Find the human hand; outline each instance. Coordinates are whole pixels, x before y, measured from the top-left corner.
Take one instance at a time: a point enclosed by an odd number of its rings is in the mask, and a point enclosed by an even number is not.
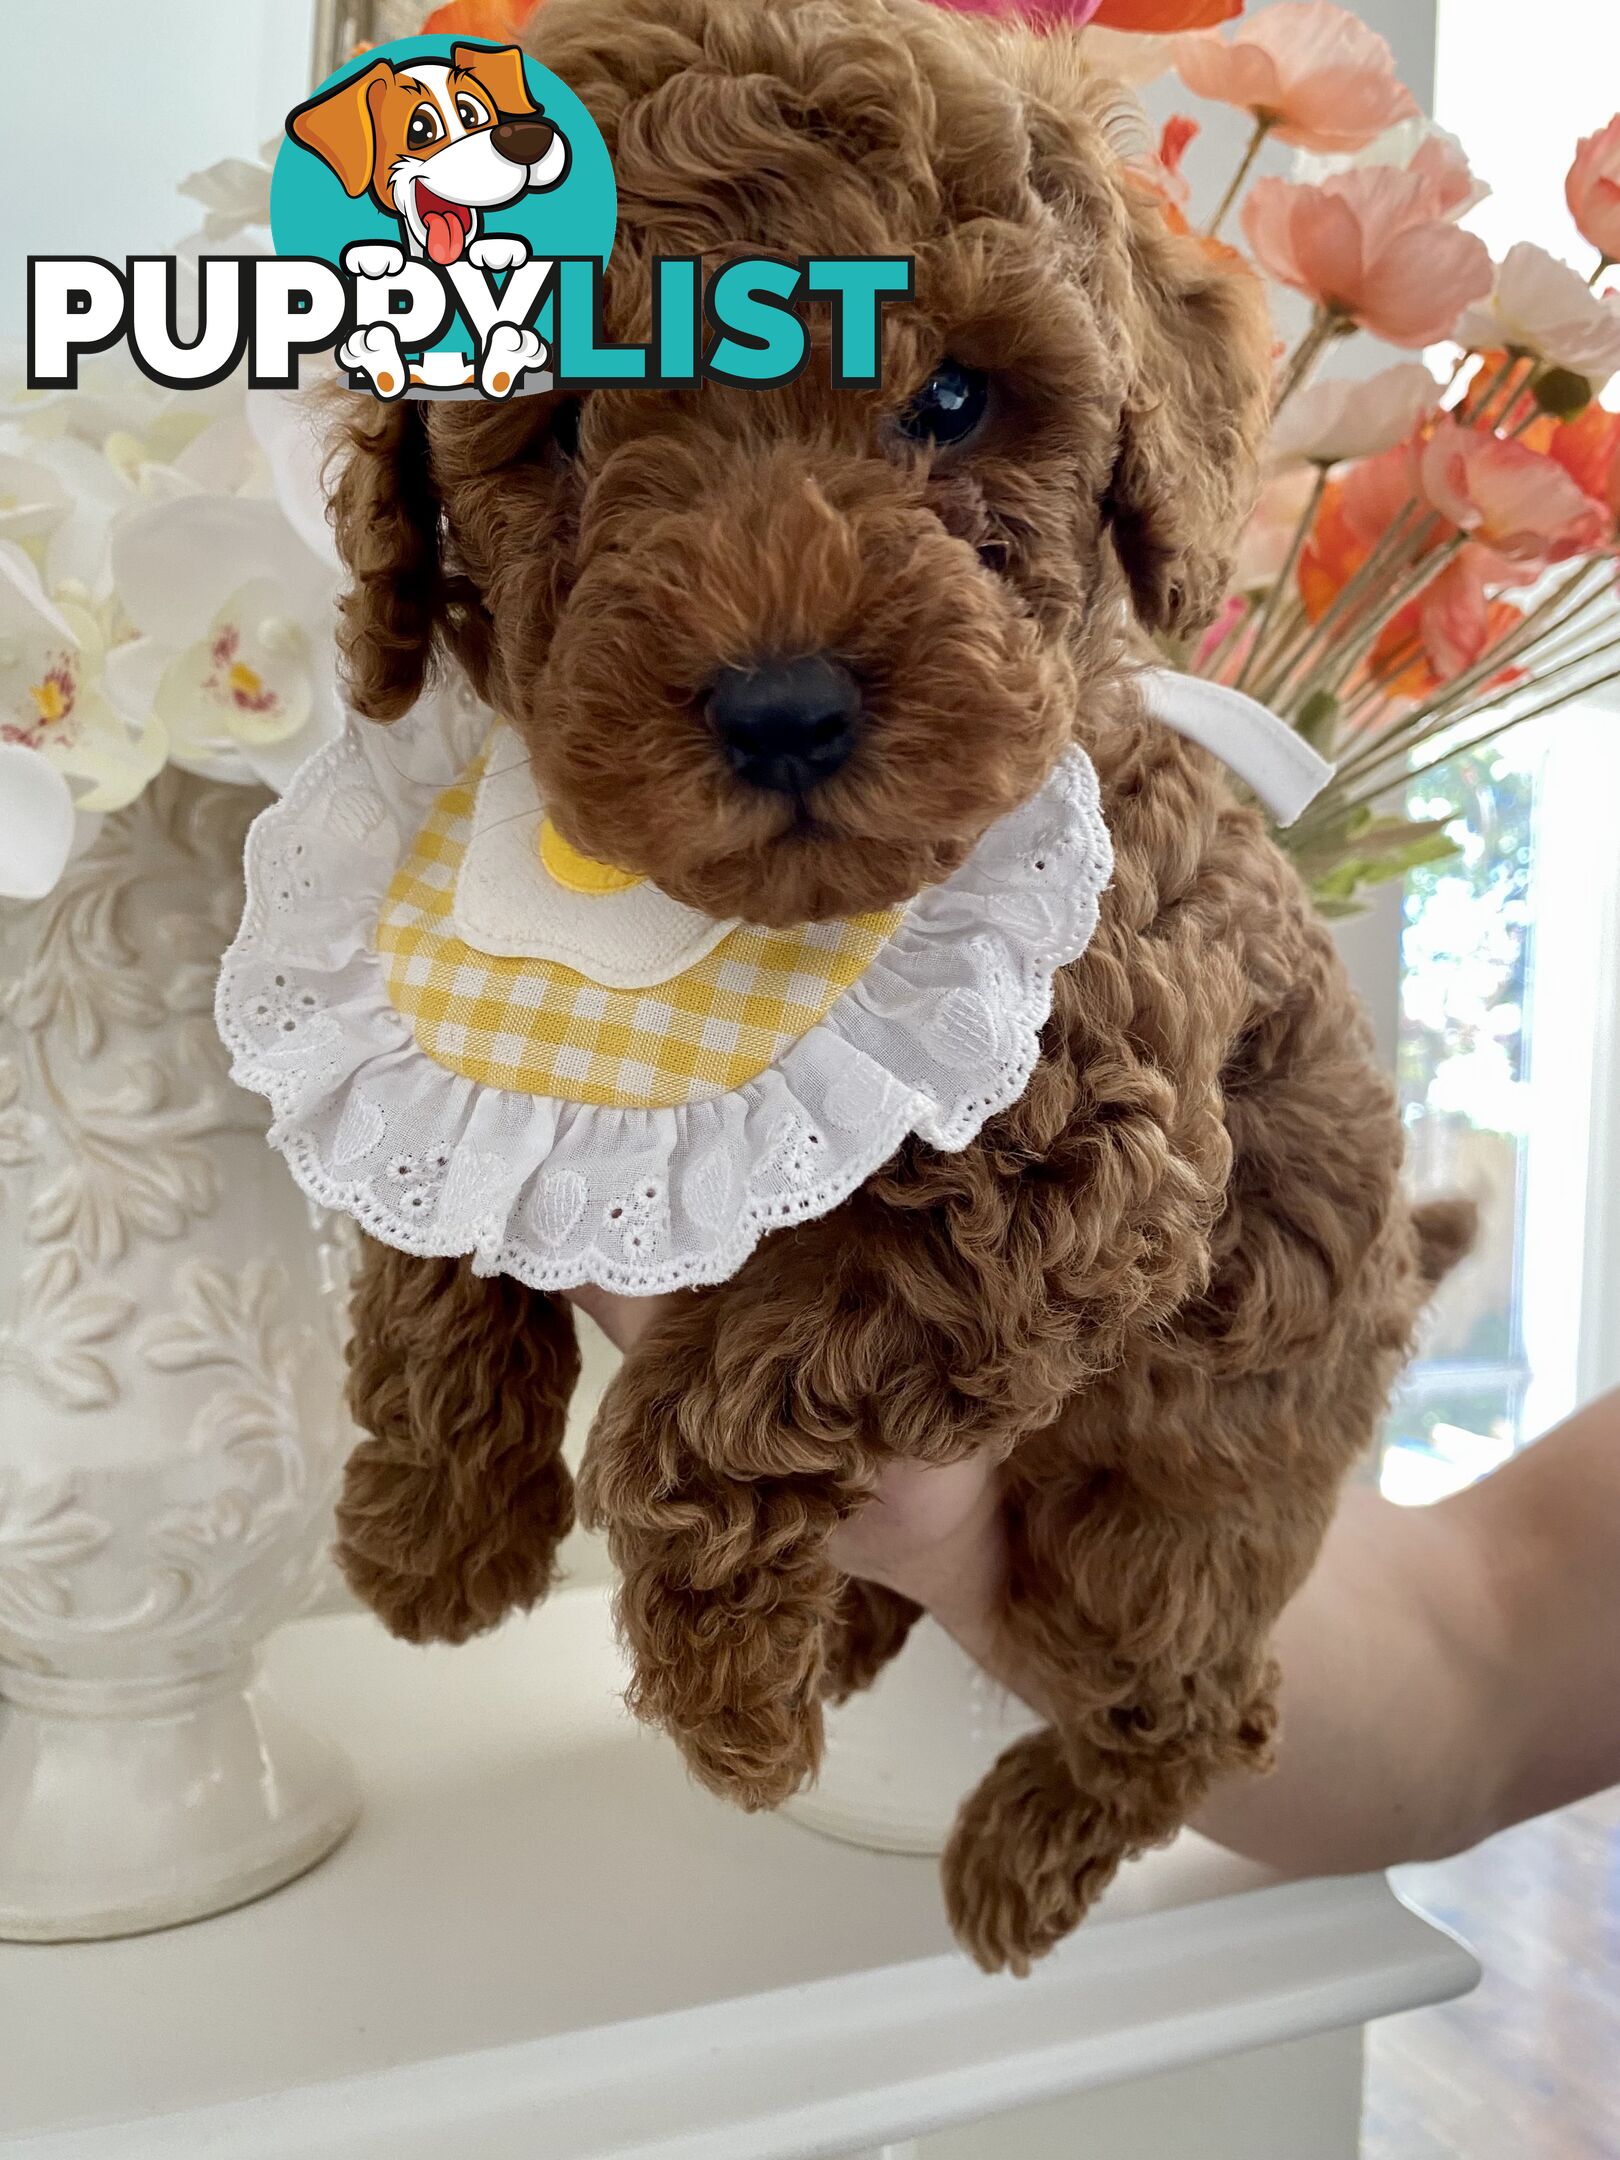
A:
[[[999,1483],[995,1467],[981,1456],[939,1466],[896,1461],[884,1471],[872,1499],[834,1532],[830,1553],[840,1570],[891,1589],[925,1608],[978,1655],[993,1635],[1005,1588],[1006,1544]],[[675,1301],[674,1295],[629,1298],[588,1285],[567,1293],[572,1302],[591,1317],[621,1352],[631,1351]]]

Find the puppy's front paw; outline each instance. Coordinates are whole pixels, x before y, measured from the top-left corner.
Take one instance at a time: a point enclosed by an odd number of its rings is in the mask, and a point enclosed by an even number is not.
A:
[[[1044,1731],[1026,1737],[1007,1750],[961,1810],[942,1864],[948,1915],[959,1940],[983,1969],[1024,1975],[1080,1923],[1114,1875],[1124,1855],[1118,1829],[1078,1791],[1052,1732]]]
[[[403,249],[391,243],[356,242],[344,249],[341,259],[344,270],[352,276],[369,279],[394,278],[402,273],[406,259]]]
[[[389,324],[380,323],[355,330],[339,347],[336,358],[351,374],[365,377],[379,397],[392,401],[403,395],[407,385],[407,371],[398,335]]]
[[[820,1627],[807,1615],[795,1620],[772,1611],[771,1584],[761,1575],[738,1581],[732,1594],[694,1592],[673,1566],[667,1573],[654,1564],[627,1570],[620,1592],[618,1618],[636,1659],[628,1704],[639,1718],[662,1726],[674,1738],[693,1775],[711,1792],[750,1812],[778,1807],[815,1776],[822,1742]]]
[[[530,259],[530,250],[525,239],[518,235],[484,235],[472,242],[467,249],[468,260],[476,267],[487,272],[501,273],[519,268]]]
[[[509,324],[497,324],[491,331],[479,368],[479,385],[486,397],[501,398],[511,395],[525,371],[542,367],[548,354],[545,342],[531,329],[521,329]]]
[[[337,1513],[339,1563],[350,1586],[396,1636],[408,1641],[460,1643],[493,1627],[513,1610],[529,1608],[547,1593],[555,1577],[557,1550],[573,1523],[572,1477],[558,1457],[540,1459],[516,1487],[491,1500],[488,1512],[470,1520],[458,1507],[454,1481],[440,1465],[414,1463],[367,1441],[351,1456]]]

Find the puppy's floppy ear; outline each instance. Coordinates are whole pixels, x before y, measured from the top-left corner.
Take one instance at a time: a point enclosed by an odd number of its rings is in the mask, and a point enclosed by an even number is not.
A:
[[[457,69],[473,74],[490,93],[495,103],[497,117],[529,114],[538,110],[528,90],[524,72],[524,55],[516,46],[495,51],[464,45],[453,45],[452,64]]]
[[[1020,98],[1029,135],[1031,184],[1056,214],[1110,346],[1125,366],[1117,463],[1103,508],[1141,620],[1155,631],[1192,632],[1214,615],[1225,593],[1233,550],[1256,491],[1270,403],[1270,328],[1263,287],[1233,251],[1169,230],[1160,202],[1131,169],[1149,147],[1145,118],[1134,96],[1089,66],[1084,36],[1057,30],[997,32],[992,49]]]
[[[445,601],[440,549],[441,509],[431,481],[425,405],[407,400],[382,405],[366,397],[361,413],[347,422],[334,453],[335,479],[329,505],[337,543],[352,581],[339,603],[339,638],[350,701],[359,713],[376,721],[393,721],[419,699],[432,661]]]
[[[1139,617],[1148,628],[1177,634],[1197,632],[1215,615],[1228,586],[1235,543],[1254,502],[1270,410],[1270,326],[1262,287],[1238,256],[1169,230],[1157,201],[1126,178],[1132,298],[1124,328],[1131,347],[1132,374],[1122,415],[1119,454],[1105,509]]]
[[[322,159],[335,172],[351,199],[365,194],[373,181],[376,159],[376,136],[373,98],[392,80],[393,71],[388,62],[382,61],[294,111],[286,121],[290,137]]]

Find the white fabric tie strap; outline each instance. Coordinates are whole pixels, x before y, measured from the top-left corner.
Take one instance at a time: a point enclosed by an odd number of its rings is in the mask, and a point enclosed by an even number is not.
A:
[[[1282,826],[1293,824],[1333,778],[1334,768],[1281,719],[1246,694],[1220,684],[1166,670],[1146,672],[1143,682],[1149,710],[1168,727],[1211,752],[1242,779]]]

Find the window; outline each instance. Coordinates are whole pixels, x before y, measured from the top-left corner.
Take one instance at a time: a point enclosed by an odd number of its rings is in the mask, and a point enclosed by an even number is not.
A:
[[[1414,794],[1426,816],[1456,809],[1467,827],[1463,856],[1412,877],[1404,902],[1399,1080],[1414,1181],[1421,1192],[1469,1191],[1483,1209],[1480,1249],[1443,1289],[1391,1423],[1381,1481],[1390,1498],[1421,1503],[1474,1480],[1596,1391],[1620,1381],[1620,1214],[1612,1189],[1620,1172],[1620,993],[1620,703],[1556,714],[1430,776]],[[1526,238],[1581,260],[1560,187],[1577,139],[1611,117],[1620,80],[1620,11],[1595,10],[1588,0],[1548,0],[1528,41],[1513,0],[1439,0],[1437,116],[1464,140],[1495,195],[1469,219],[1498,253]],[[1501,97],[1501,53],[1514,52],[1515,96]]]

